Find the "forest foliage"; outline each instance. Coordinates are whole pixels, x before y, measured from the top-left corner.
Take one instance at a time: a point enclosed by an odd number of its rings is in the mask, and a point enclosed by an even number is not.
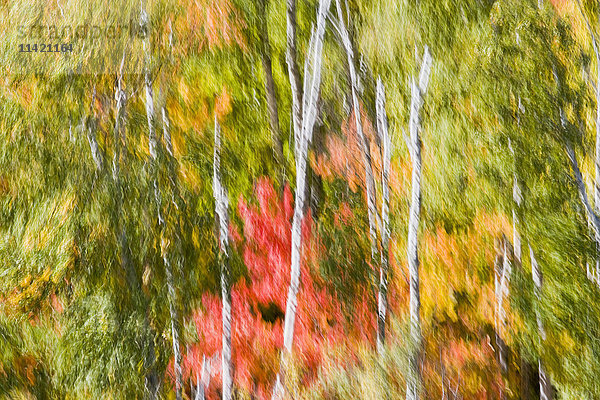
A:
[[[373,399],[600,399],[600,80],[600,3],[592,0],[222,0],[62,1],[20,0],[0,2],[3,42],[0,53],[0,399],[131,399],[136,398],[231,399],[223,383],[231,376],[232,398]],[[40,43],[39,37],[54,43],[73,43],[72,53],[19,53],[19,44]],[[294,245],[300,245],[297,298],[294,293]],[[77,26],[101,26],[101,35],[77,34]],[[417,257],[411,257],[409,231],[417,226]],[[291,352],[284,338],[293,303]],[[50,26],[73,28],[62,37],[50,36]],[[430,54],[432,63],[423,88],[419,81]],[[415,335],[415,293],[420,298]],[[229,342],[232,364],[222,356]],[[108,27],[124,26],[109,38]]]

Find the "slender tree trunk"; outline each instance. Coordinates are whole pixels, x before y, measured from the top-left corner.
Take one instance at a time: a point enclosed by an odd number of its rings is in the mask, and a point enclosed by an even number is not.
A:
[[[221,143],[220,128],[216,115],[215,114],[214,153],[213,176],[213,189],[215,201],[215,212],[217,220],[219,239],[220,252],[219,256],[221,267],[222,316],[222,386],[223,393],[222,398],[225,400],[230,400],[232,395],[232,349],[231,345],[232,341],[231,326],[232,321],[231,310],[231,286],[228,259],[228,203],[227,190],[221,183],[220,162]]]
[[[126,231],[121,221],[122,197],[120,178],[121,138],[124,142],[125,135],[120,135],[126,99],[126,95],[122,87],[122,73],[117,76],[117,86],[115,91],[116,109],[116,116],[114,130],[115,151],[113,158],[112,184],[115,190],[117,212],[117,231],[119,231],[119,243],[121,266],[124,272],[135,303],[139,303],[142,309],[147,310],[147,303],[143,296],[141,285],[131,261]],[[145,376],[145,386],[147,394],[150,399],[156,399],[160,386],[160,381],[154,369],[155,358],[154,351],[153,332],[147,314],[145,314],[144,323],[145,331],[151,334],[148,344],[148,352],[144,364],[148,371]],[[98,171],[102,170],[104,166],[104,157],[98,145],[96,138],[95,124],[91,115],[84,121],[84,125],[90,146],[90,150]],[[94,86],[90,108],[92,112],[96,94],[96,90]]]
[[[284,327],[284,348],[282,352],[280,371],[276,382],[273,399],[281,399],[284,393],[283,382],[287,368],[288,359],[291,355],[297,303],[297,296],[299,288],[301,253],[301,228],[304,215],[304,208],[306,181],[306,150],[300,150],[300,155],[296,162],[296,194],[292,227],[291,279],[287,297]]]
[[[264,20],[261,27],[261,37],[263,44],[261,52],[261,59],[263,68],[265,75],[265,89],[272,141],[273,149],[276,161],[282,165],[284,160],[282,138],[279,123],[278,108],[275,83],[273,78],[271,54],[271,49],[268,31],[266,11],[266,4],[267,0],[260,0]],[[295,51],[295,43],[292,51]]]
[[[169,254],[166,246],[163,255],[163,259],[167,281],[169,299],[169,306],[171,321],[172,341],[174,356],[174,367],[176,380],[176,384],[180,391],[183,391],[182,357],[180,346],[180,341],[179,314],[176,300],[177,298],[176,283],[182,273],[183,255],[181,251],[181,239],[179,233],[181,229],[179,218],[175,218],[175,225],[174,240],[175,249]],[[168,178],[170,183],[172,198],[172,203],[176,210],[181,210],[181,206],[177,177],[177,163],[174,155],[172,141],[170,131],[170,123],[165,104],[161,108],[163,132],[163,136],[165,143],[166,155],[169,161],[168,166],[170,173]],[[177,254],[175,269],[170,259],[174,258],[173,253]]]
[[[422,144],[420,133],[420,110],[423,103],[423,97],[427,89],[432,62],[429,50],[426,46],[418,83],[412,78],[412,91],[410,117],[410,140],[409,145],[412,161],[412,187],[408,234],[407,256],[410,276],[410,305],[411,339],[414,349],[410,357],[410,372],[407,381],[407,400],[416,400],[420,398],[420,388],[421,384],[420,367],[421,339],[419,266],[418,249],[418,234],[421,206],[421,170],[422,166],[421,153]]]
[[[495,304],[495,312],[494,321],[496,346],[498,354],[498,362],[501,368],[502,373],[505,373],[502,354],[503,354],[503,343],[500,330],[501,329],[500,322],[500,303],[501,299],[500,284],[503,271],[504,244],[503,240],[496,239],[496,254],[494,264],[494,282]],[[501,398],[503,398],[503,393],[501,393]]]
[[[209,362],[204,354],[203,357],[203,361],[202,366],[201,373],[196,375],[196,392],[194,400],[205,400],[205,391],[208,386],[210,382],[210,376],[211,370],[210,359]]]
[[[336,0],[337,17],[338,27],[346,52],[348,65],[350,74],[353,109],[355,119],[355,123],[358,139],[361,144],[365,174],[366,198],[367,196],[369,227],[371,243],[372,262],[375,263],[377,252],[377,217],[378,213],[376,205],[375,188],[369,142],[363,132],[359,100],[358,95],[358,78],[354,64],[354,56],[349,35],[344,23],[340,4],[339,0]]]
[[[390,195],[389,186],[389,175],[391,159],[391,141],[388,130],[388,123],[385,108],[385,90],[380,77],[377,81],[376,98],[377,127],[382,146],[382,161],[383,165],[382,172],[382,197],[381,220],[381,258],[379,288],[378,299],[378,315],[377,348],[380,355],[384,352],[385,338],[385,331],[388,301],[387,299],[388,285],[389,251],[390,232],[389,227],[389,199]]]
[[[369,230],[371,245],[371,265],[376,268],[378,252],[378,228],[383,222],[379,223],[372,161],[369,142],[363,132],[358,91],[359,82],[354,63],[354,57],[351,40],[343,19],[340,1],[336,0],[337,17],[337,26],[346,52],[348,68],[351,85],[351,95],[357,136],[361,146],[365,176],[365,183],[368,211]],[[387,307],[387,256],[382,253],[381,258],[378,298],[377,350],[382,354],[385,338],[385,322]],[[378,121],[378,127],[380,135],[385,134],[387,137],[387,128],[385,118],[385,97],[382,84],[377,86],[377,102],[382,102],[381,106],[377,103]],[[384,165],[383,179],[387,180],[387,172]],[[383,203],[389,200],[389,188],[388,186],[387,199],[383,199]],[[384,248],[384,244],[382,239],[382,251],[387,252]],[[383,182],[384,190],[387,182]],[[387,237],[389,246],[389,232]],[[385,208],[385,214],[389,211]],[[382,217],[384,211],[382,206]]]
[[[512,273],[512,267],[509,258],[508,241],[503,235],[502,242],[502,255],[499,259],[496,266],[496,315],[497,321],[496,326],[498,350],[498,356],[501,369],[504,374],[506,374],[508,370],[507,350],[504,339],[504,333],[506,329],[506,314],[504,306],[504,299],[508,297],[509,289],[509,284]]]
[[[170,131],[170,123],[168,113],[164,105],[161,110],[163,125],[163,130],[165,146],[169,160],[170,175],[169,179],[172,192],[172,203],[177,210],[182,210],[185,206],[180,196],[178,181],[177,161],[174,154],[173,146]],[[181,277],[182,270],[181,266],[182,262],[180,261],[177,272]],[[182,229],[177,218],[177,232],[181,232]],[[176,234],[179,246],[181,242],[179,234]]]
[[[176,303],[174,300],[176,299],[176,292],[173,275],[173,269],[166,252],[163,255],[163,260],[165,267],[167,283],[168,295],[171,300],[169,302],[169,309],[171,320],[172,343],[174,355],[174,366],[176,382],[176,396],[180,396],[183,388],[183,381],[181,363],[181,355],[179,333],[179,327],[178,329],[179,319]]]
[[[298,148],[298,144],[300,140],[299,136],[301,132],[302,116],[302,99],[303,97],[301,79],[297,61],[296,38],[296,31],[297,27],[296,18],[296,0],[287,0],[286,17],[286,32],[287,38],[286,59],[288,66],[288,72],[292,96],[292,120],[294,129],[295,147]]]
[[[596,84],[592,84],[596,99],[596,121],[595,156],[594,203],[594,210],[597,215],[600,214],[600,87],[600,52],[597,40],[588,18],[586,16],[579,0],[577,0],[578,6],[586,24],[586,26],[590,35],[595,56],[597,69]],[[594,273],[590,275],[595,276],[596,283],[600,285],[600,243],[597,243],[597,253]]]
[[[205,400],[205,389],[203,384],[201,384],[199,375],[198,377],[197,375],[196,391],[195,398],[194,400]]]
[[[519,214],[522,201],[522,194],[518,179],[517,168],[517,160],[515,151],[509,138],[509,149],[513,157],[514,170],[513,175],[513,206],[512,210],[513,226],[513,262],[518,267],[522,267],[522,242],[520,232],[520,225]],[[520,371],[521,377],[521,382],[523,386],[521,390],[523,398],[527,398],[534,390],[530,383],[532,374],[531,367],[525,360],[521,360],[522,367]],[[517,110],[517,123],[520,128],[520,116],[524,109],[519,96]],[[508,355],[506,346],[504,346],[503,362],[507,365],[508,361],[507,359]],[[503,328],[506,332],[506,319],[504,316],[503,324]],[[508,298],[510,288],[506,287],[506,298]],[[509,371],[507,366],[506,372]],[[508,276],[510,277],[511,271]]]
[[[317,103],[320,91],[323,38],[325,29],[326,15],[329,9],[331,0],[320,0],[316,26],[313,30],[310,42],[305,65],[303,100],[301,126],[296,147],[296,182],[294,212],[292,227],[292,239],[290,277],[290,283],[287,296],[284,326],[284,347],[281,354],[280,368],[273,391],[273,399],[281,399],[285,393],[284,382],[292,349],[300,277],[301,247],[302,243],[301,230],[304,213],[304,203],[305,199],[307,159],[308,147],[312,140],[313,130],[317,113]],[[298,104],[293,104],[294,110],[299,110]],[[288,14],[288,24],[291,22]]]
[[[104,163],[104,159],[96,138],[96,127],[93,110],[94,105],[96,96],[96,87],[94,86],[92,94],[92,99],[90,105],[90,115],[84,119],[84,128],[86,132],[87,137],[93,159],[96,166],[97,171],[102,171]]]
[[[86,126],[85,128],[87,133],[87,137],[90,147],[93,159],[97,169],[100,172],[103,168],[103,157],[101,152],[96,138],[94,122],[90,117],[86,122]]]
[[[141,294],[141,288],[135,271],[130,261],[128,239],[122,219],[121,214],[122,210],[123,196],[120,178],[120,170],[122,141],[126,134],[122,132],[122,128],[126,98],[126,94],[123,88],[122,74],[120,73],[117,77],[115,92],[116,108],[116,113],[113,136],[115,149],[113,159],[113,184],[115,189],[116,213],[118,219],[117,224],[117,228],[119,232],[119,240],[121,263],[121,267],[126,273],[130,288],[134,291],[135,295]]]
[[[548,376],[547,375],[541,356],[538,360],[539,376],[539,380],[540,400],[553,400],[553,390]],[[532,268],[532,275],[535,286],[535,296],[539,303],[541,300],[541,295],[543,284],[543,276],[531,245],[529,245],[529,249]],[[536,309],[536,317],[538,328],[539,342],[544,343],[546,339],[546,333],[538,309],[539,305]]]
[[[517,208],[513,207],[512,211],[513,223],[513,240],[514,256],[514,260],[517,266],[521,264],[522,256],[522,251],[521,238],[518,227],[519,225],[519,220],[517,212]],[[520,189],[518,184],[517,177],[516,173],[514,174],[513,193],[513,199],[515,203],[516,207],[520,207]]]
[[[597,243],[600,243],[600,220],[594,211],[589,201],[585,185],[580,171],[575,153],[570,143],[567,143],[565,147],[566,152],[572,167],[576,185],[583,205],[589,222],[591,224],[595,239]]]
[[[536,370],[535,366],[526,360],[522,356],[520,359],[520,376],[519,399],[526,400],[530,400],[534,398],[535,388],[534,390],[535,378],[535,374]]]
[[[145,398],[152,400],[158,399],[161,383],[161,381],[155,369],[155,360],[154,335],[153,329],[151,328],[148,314],[145,315],[144,327],[151,335],[148,341],[148,355],[145,361],[145,366],[148,371],[145,376],[145,392],[146,390]]]
[[[516,265],[520,267],[522,259],[522,251],[521,238],[519,230],[519,218],[518,214],[522,201],[522,195],[517,173],[517,161],[515,151],[509,138],[509,149],[513,157],[514,170],[513,175],[513,199],[514,205],[512,210],[513,224],[513,258]],[[517,116],[517,123],[520,127],[520,113],[523,108],[520,96],[518,99]]]
[[[117,229],[119,233],[119,243],[121,266],[124,272],[135,303],[139,303],[142,309],[147,310],[147,303],[142,292],[141,285],[131,261],[130,253],[126,231],[122,221],[121,214],[123,198],[120,180],[121,141],[125,142],[125,132],[121,134],[126,98],[122,85],[122,71],[117,77],[115,92],[116,108],[116,115],[114,129],[114,141],[115,148],[113,158],[112,183],[115,191],[116,201]],[[160,381],[154,369],[155,358],[154,351],[153,331],[147,314],[145,314],[144,323],[145,331],[150,333],[147,356],[143,363],[148,371],[145,376],[145,388],[150,399],[157,399],[160,386]],[[104,158],[96,140],[95,125],[91,116],[84,122],[92,155],[98,171],[102,170],[104,166]],[[94,86],[90,109],[92,110],[96,95],[96,90]]]
[[[161,245],[161,254],[165,268],[165,273],[167,282],[169,310],[171,322],[171,327],[176,385],[176,400],[182,400],[183,379],[181,365],[181,356],[179,326],[179,319],[176,300],[177,296],[170,256],[168,253],[170,245],[167,238]],[[159,168],[158,161],[158,140],[155,129],[155,119],[153,91],[149,71],[147,70],[145,74],[145,104],[148,127],[148,139],[149,151],[151,158],[151,168],[154,176],[153,181],[155,199],[157,210],[158,225],[163,233],[165,230],[165,221],[162,215],[162,202],[158,177],[158,172]]]
[[[120,167],[121,145],[121,136],[120,132],[121,122],[123,115],[124,104],[126,100],[126,95],[122,87],[122,80],[121,76],[117,76],[117,85],[115,89],[116,111],[114,129],[114,135],[113,135],[115,147],[113,161],[113,178],[120,190]]]

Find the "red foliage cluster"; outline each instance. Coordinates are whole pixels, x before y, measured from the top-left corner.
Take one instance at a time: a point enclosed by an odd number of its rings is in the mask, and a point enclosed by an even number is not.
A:
[[[192,43],[198,46],[200,50],[207,48],[211,50],[237,45],[243,50],[247,50],[246,40],[243,35],[242,30],[246,27],[246,23],[239,9],[235,6],[231,0],[198,0],[191,2],[185,4],[185,12],[178,24],[183,35],[189,35],[186,40],[179,41],[182,43],[188,43],[190,48]]]
[[[234,381],[237,386],[261,398],[268,398],[278,368],[279,352],[283,344],[283,319],[289,282],[291,254],[291,225],[293,213],[293,199],[289,187],[285,189],[281,200],[267,178],[258,181],[255,187],[258,206],[249,205],[243,199],[239,199],[238,210],[244,223],[243,243],[233,227],[229,234],[242,251],[249,278],[240,280],[232,287],[232,298]],[[322,361],[323,352],[333,344],[342,346],[351,337],[365,339],[370,339],[374,330],[374,314],[368,310],[366,299],[356,306],[356,329],[342,316],[341,305],[325,288],[314,267],[320,248],[312,228],[312,218],[307,214],[303,228],[303,250],[301,279],[294,339],[294,351],[302,368],[304,383],[310,383]],[[211,357],[221,352],[221,300],[218,295],[206,294],[203,298],[203,308],[194,315],[199,342],[190,348],[184,360],[185,371],[195,379],[201,372],[203,356]],[[217,356],[207,396],[215,398],[220,384],[220,360]]]

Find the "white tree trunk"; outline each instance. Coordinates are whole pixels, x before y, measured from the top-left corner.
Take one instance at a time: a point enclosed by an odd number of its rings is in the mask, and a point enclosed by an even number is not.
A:
[[[137,296],[141,294],[141,286],[134,269],[130,262],[128,241],[125,229],[120,220],[122,201],[120,181],[121,127],[125,105],[126,95],[122,87],[122,74],[117,75],[117,86],[115,89],[116,111],[116,116],[114,128],[114,141],[115,148],[113,158],[113,168],[112,175],[116,198],[117,213],[119,220],[117,228],[119,232],[119,246],[120,250],[121,266],[126,274],[126,278],[132,293],[133,298],[137,300]],[[94,162],[98,171],[102,171],[104,164],[104,158],[96,139],[95,125],[92,118],[93,112],[93,107],[96,95],[96,89],[94,86],[90,108],[91,112],[89,117],[83,121],[83,129],[85,129],[90,148]],[[145,377],[145,381],[144,385],[147,391],[148,398],[155,399],[158,395],[159,385],[158,378],[155,373],[153,368],[154,362],[154,351],[152,339],[150,338],[148,356],[144,361],[144,365],[149,369]],[[152,332],[152,330],[146,313],[144,323],[147,332]]]
[[[521,264],[522,256],[522,252],[521,237],[519,231],[519,220],[517,212],[517,208],[520,207],[521,202],[520,191],[516,173],[515,172],[513,179],[513,198],[516,207],[513,207],[512,211],[513,223],[513,240],[514,256],[514,260],[517,266]]]
[[[513,199],[514,205],[512,210],[513,224],[513,260],[517,266],[521,265],[522,257],[522,249],[521,238],[519,230],[519,222],[518,211],[522,202],[522,193],[519,185],[517,171],[516,173],[517,165],[515,151],[509,138],[508,145],[509,149],[513,157],[513,161],[515,168],[513,175]],[[520,97],[518,98],[517,117],[517,123],[520,127],[520,114],[524,109]]]
[[[273,392],[273,399],[281,399],[284,394],[284,381],[292,349],[301,267],[301,229],[304,216],[304,206],[306,182],[306,173],[308,146],[312,140],[312,135],[317,113],[317,101],[319,97],[321,74],[323,38],[325,30],[326,15],[329,9],[331,0],[320,0],[316,26],[313,30],[306,59],[305,68],[301,127],[296,145],[296,181],[294,213],[292,227],[292,239],[290,277],[290,283],[287,296],[284,326],[284,347],[281,354],[280,370],[277,376]]]
[[[215,213],[217,220],[218,231],[219,237],[221,274],[222,310],[222,350],[221,354],[222,362],[222,398],[225,400],[230,400],[232,395],[232,332],[231,325],[232,321],[231,308],[231,286],[228,259],[228,201],[227,190],[221,183],[220,160],[221,145],[220,126],[215,114],[214,151],[213,176],[213,191],[215,202]]]
[[[574,176],[577,188],[583,205],[589,222],[592,228],[596,242],[600,244],[600,220],[594,211],[589,201],[585,185],[580,171],[575,153],[570,143],[567,143],[565,147],[566,152],[573,169]]]
[[[553,400],[553,390],[542,360],[540,356],[538,361],[539,375],[539,380],[540,400]],[[543,285],[543,276],[531,245],[529,245],[529,249],[532,268],[532,275],[535,287],[535,294],[538,301],[541,301],[541,293]],[[536,308],[536,317],[538,328],[539,340],[542,344],[546,339],[546,334],[537,306]]]
[[[161,254],[165,268],[167,283],[169,310],[171,322],[172,343],[173,347],[175,377],[176,381],[176,400],[182,400],[183,376],[182,378],[179,326],[179,321],[176,300],[177,296],[172,267],[168,251],[169,244],[167,242],[165,246],[161,242]],[[161,231],[165,229],[165,221],[162,216],[162,203],[158,178],[158,141],[154,125],[155,121],[153,89],[148,69],[145,74],[145,105],[148,127],[148,139],[149,151],[151,158],[151,167],[154,177],[153,182],[158,221]],[[142,10],[142,16],[145,14]]]
[[[114,130],[114,144],[115,148],[113,160],[113,180],[117,183],[119,180],[120,164],[121,142],[121,133],[120,135],[121,122],[123,117],[124,105],[127,98],[122,86],[122,78],[120,74],[117,78],[117,85],[115,89],[116,111]]]
[[[86,123],[87,124],[86,129],[87,137],[90,147],[93,159],[97,169],[100,172],[103,168],[103,157],[96,139],[95,128],[93,123],[90,118]]]
[[[121,219],[122,203],[123,202],[120,178],[121,149],[125,142],[125,133],[122,128],[126,98],[126,94],[123,88],[122,73],[119,73],[117,77],[117,84],[115,89],[116,113],[113,136],[114,142],[113,168],[112,175],[115,192],[117,213],[119,219],[118,221],[119,239],[121,263],[121,267],[127,274],[127,278],[131,289],[135,291],[137,295],[141,289],[134,269],[130,262],[128,241],[126,231]]]
[[[96,129],[93,114],[93,109],[96,96],[96,87],[94,86],[92,95],[92,99],[90,105],[90,115],[84,119],[83,124],[83,129],[85,129],[91,152],[97,171],[102,171],[104,162],[102,153],[98,144],[96,137]]]
[[[376,100],[378,133],[382,142],[383,156],[382,182],[383,188],[383,193],[381,217],[378,215],[375,185],[369,142],[363,132],[358,92],[359,88],[359,80],[354,63],[354,57],[351,40],[343,19],[340,1],[336,0],[337,20],[337,28],[342,40],[347,56],[348,69],[351,83],[351,93],[356,130],[362,153],[365,173],[365,183],[368,211],[369,230],[371,245],[371,260],[373,267],[377,266],[378,238],[377,234],[379,226],[381,226],[381,241],[382,251],[380,263],[380,278],[378,294],[378,308],[377,345],[378,353],[382,353],[385,340],[385,324],[387,309],[387,278],[389,235],[388,220],[389,188],[388,181],[390,157],[389,150],[390,145],[387,127],[387,118],[385,112],[385,95],[383,86],[379,78],[377,85],[377,96]]]
[[[377,342],[377,350],[380,355],[383,354],[385,341],[385,331],[388,301],[387,299],[388,285],[389,251],[390,232],[389,227],[389,199],[390,195],[389,184],[389,175],[391,160],[391,141],[388,130],[388,122],[385,107],[386,102],[385,97],[385,90],[380,77],[377,81],[376,96],[377,128],[382,145],[382,196],[381,219],[381,256],[380,275],[378,299],[378,319]]]
[[[339,0],[336,0],[337,18],[338,28],[346,52],[351,84],[351,91],[356,130],[363,157],[363,163],[365,171],[365,181],[368,210],[369,229],[371,244],[371,248],[372,262],[375,263],[378,248],[377,245],[377,217],[378,213],[376,205],[375,191],[375,187],[369,141],[364,134],[362,127],[362,120],[358,95],[358,91],[359,83],[354,64],[354,56],[351,41],[343,19],[341,8]]]
[[[421,348],[420,297],[418,245],[418,234],[421,206],[421,173],[422,163],[421,156],[420,117],[420,110],[423,103],[423,96],[426,92],[428,84],[432,61],[428,47],[425,47],[421,70],[418,83],[412,78],[412,89],[410,116],[410,140],[409,145],[412,161],[412,187],[408,234],[407,255],[410,277],[410,305],[411,339],[414,349],[410,357],[410,370],[407,382],[406,400],[416,400],[420,398],[420,383],[421,379],[419,362],[420,358]]]
[[[195,400],[205,400],[205,389],[203,384],[201,384],[199,375],[197,375],[196,389]]]
[[[588,19],[585,15],[580,0],[577,0],[578,5],[585,22],[590,35],[595,56],[597,69],[596,84],[591,86],[595,92],[596,102],[596,121],[595,156],[594,203],[594,210],[598,215],[600,212],[600,91],[599,87],[600,83],[600,52],[597,40],[590,23]],[[597,243],[597,252],[594,273],[587,275],[595,276],[595,279],[598,285],[600,285],[600,243]]]
[[[196,391],[195,395],[194,400],[205,400],[205,390],[209,385],[210,381],[210,377],[212,365],[212,357],[208,360],[204,354],[203,356],[203,361],[202,366],[201,373],[196,375]]]
[[[169,303],[169,309],[171,320],[172,343],[174,356],[174,368],[176,380],[176,395],[178,400],[180,400],[183,386],[182,370],[181,365],[181,355],[178,324],[179,322],[177,308],[175,300],[176,298],[176,292],[173,275],[173,268],[165,250],[163,254],[163,261],[165,265]]]
[[[165,143],[165,147],[167,152],[169,156],[174,157],[172,142],[172,141],[170,133],[170,124],[167,112],[164,106],[163,106],[161,110],[163,125]]]
[[[508,241],[503,235],[502,242],[502,254],[501,258],[502,262],[497,261],[496,266],[495,292],[496,302],[496,336],[499,355],[498,357],[502,372],[507,373],[508,366],[505,341],[504,340],[504,334],[506,327],[506,314],[504,306],[504,299],[508,297],[509,291],[509,284],[512,271],[512,267],[509,258]]]

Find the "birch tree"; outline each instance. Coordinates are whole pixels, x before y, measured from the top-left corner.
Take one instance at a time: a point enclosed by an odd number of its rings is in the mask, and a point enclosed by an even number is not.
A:
[[[599,88],[600,82],[600,53],[599,44],[593,29],[589,20],[585,14],[580,0],[577,0],[577,5],[586,25],[591,41],[596,63],[596,83],[589,81],[595,96],[596,104],[596,112],[595,123],[596,127],[594,167],[594,187],[593,194],[594,200],[593,204],[595,213],[600,214],[600,92]],[[597,252],[594,273],[592,274],[595,278],[597,284],[600,284],[600,243],[597,243]]]
[[[377,132],[382,142],[383,160],[382,176],[383,196],[380,217],[377,206],[376,191],[370,148],[370,144],[363,131],[360,104],[358,95],[359,87],[359,78],[356,71],[351,39],[343,18],[340,1],[336,0],[337,22],[336,26],[346,53],[350,80],[352,104],[356,130],[361,149],[365,174],[365,183],[368,212],[369,231],[371,246],[371,261],[374,267],[380,262],[380,278],[378,292],[377,348],[379,353],[382,353],[385,340],[385,323],[387,308],[387,272],[388,256],[386,246],[389,246],[388,208],[389,204],[389,185],[388,181],[390,157],[390,142],[387,127],[387,119],[385,111],[385,94],[382,82],[378,79],[377,86],[376,106],[377,114]],[[381,260],[378,260],[379,247],[378,232],[381,226],[381,243],[382,249]]]
[[[174,366],[176,381],[176,396],[178,400],[182,399],[182,389],[183,385],[181,365],[181,355],[178,323],[179,319],[176,302],[177,297],[172,265],[171,256],[168,252],[172,245],[169,239],[165,237],[166,232],[165,219],[162,213],[162,204],[161,193],[158,178],[158,143],[154,126],[155,117],[154,112],[152,86],[147,74],[145,81],[146,87],[146,110],[148,122],[149,136],[149,146],[152,164],[151,167],[155,174],[153,182],[158,224],[161,231],[161,255],[165,268],[167,283],[169,310],[171,322],[171,329],[174,360]]]
[[[94,86],[92,94],[92,98],[90,104],[90,114],[84,121],[84,125],[93,160],[96,166],[97,171],[102,171],[104,163],[104,158],[99,146],[96,136],[96,131],[95,120],[93,116],[93,107],[95,102],[96,96],[96,87]]]
[[[387,115],[385,109],[385,90],[380,76],[377,81],[376,96],[377,129],[382,145],[382,196],[381,219],[381,257],[380,274],[378,298],[378,315],[377,348],[380,355],[383,351],[385,341],[385,331],[388,302],[387,296],[388,290],[389,248],[390,237],[389,218],[389,200],[390,196],[389,183],[389,179],[391,159],[391,139],[388,130],[388,126]]]
[[[125,110],[127,98],[123,82],[123,68],[125,56],[124,52],[120,69],[116,76],[114,93],[115,105],[115,120],[113,128],[114,154],[112,162],[111,183],[115,196],[115,215],[121,267],[125,274],[132,296],[144,311],[148,309],[148,303],[143,294],[139,278],[132,263],[127,232],[124,225],[122,216],[123,198],[120,166],[123,155],[122,146],[126,143],[125,122]],[[96,139],[96,125],[93,116],[93,106],[96,96],[96,89],[94,85],[90,108],[91,114],[84,122],[84,128],[86,132],[91,153],[98,172],[104,170],[104,156]],[[148,355],[144,362],[147,369],[144,385],[150,399],[157,398],[160,387],[160,382],[155,370],[154,346],[152,336],[148,342]],[[147,312],[144,318],[144,329],[152,334],[152,330]]]
[[[503,255],[502,267],[500,271],[500,278],[496,287],[497,330],[496,339],[497,337],[498,357],[501,369],[505,375],[508,371],[508,351],[504,335],[507,330],[506,312],[504,304],[504,299],[509,299],[510,288],[509,288],[512,272],[512,265],[508,255],[512,253],[512,261],[516,266],[520,266],[522,261],[522,253],[521,238],[519,222],[519,214],[522,201],[522,197],[517,170],[517,163],[515,151],[509,137],[508,142],[508,148],[512,156],[514,168],[513,175],[512,198],[513,203],[512,208],[513,239],[510,253],[507,253],[507,239],[503,236]],[[517,126],[520,126],[520,113],[522,109],[522,104],[519,96],[517,111]],[[517,33],[517,46],[519,43],[519,38]]]
[[[550,400],[553,398],[552,393],[552,387],[544,366],[541,356],[538,359],[538,375],[540,396],[540,400]],[[541,299],[542,283],[542,274],[538,264],[531,244],[529,244],[530,261],[532,266],[532,276],[535,288],[534,293],[538,303]],[[515,210],[513,207],[513,222],[514,242],[515,248],[514,252],[517,265],[521,265],[521,239],[518,230],[518,219],[516,216]],[[518,184],[516,170],[514,174],[513,195],[513,201],[519,208],[522,200],[520,188]],[[546,336],[539,312],[536,307],[536,320],[538,328],[538,341],[541,343],[545,342]],[[519,97],[517,113],[520,113],[522,109],[521,99]],[[517,123],[520,124],[520,116],[517,116]],[[511,146],[511,150],[514,159],[514,150]],[[562,109],[560,113],[562,117]]]
[[[540,400],[552,400],[554,396],[551,384],[541,357],[539,357],[538,360],[539,387],[540,395]],[[543,283],[543,277],[536,258],[533,248],[529,245],[530,258],[532,269],[532,276],[535,287],[535,296],[539,304],[541,301],[541,295]],[[539,312],[536,306],[536,320],[538,328],[538,332],[539,336],[538,339],[540,343],[544,343],[546,339],[546,333]]]
[[[232,330],[231,326],[232,320],[231,309],[232,307],[230,274],[228,260],[228,198],[226,188],[222,185],[220,167],[221,142],[220,125],[215,114],[214,129],[214,148],[213,171],[213,192],[215,203],[215,216],[217,220],[217,225],[219,241],[219,255],[222,302],[222,387],[224,400],[230,400],[232,395]]]
[[[369,142],[364,133],[362,127],[362,120],[358,92],[359,82],[354,63],[354,55],[350,38],[343,19],[341,8],[339,0],[336,0],[337,22],[337,27],[341,37],[347,57],[351,86],[352,103],[356,130],[362,153],[365,172],[365,180],[368,209],[369,230],[371,242],[372,261],[376,259],[377,251],[377,229],[378,231],[375,185]]]
[[[148,128],[148,145],[151,161],[151,169],[153,176],[153,180],[155,203],[157,214],[157,219],[161,237],[160,250],[165,269],[165,273],[167,282],[167,293],[171,326],[172,343],[174,359],[174,366],[176,385],[176,400],[182,400],[183,378],[182,374],[179,323],[179,317],[177,307],[177,293],[171,257],[169,250],[173,247],[166,233],[167,232],[165,219],[162,214],[162,203],[158,172],[160,167],[158,157],[159,142],[156,134],[155,125],[156,117],[154,109],[154,99],[149,67],[150,66],[146,65],[144,76],[145,92],[145,106]],[[148,17],[142,7],[140,17],[142,29],[147,29]],[[147,39],[143,42],[147,65],[149,62],[149,44]]]
[[[592,227],[594,238],[597,243],[600,243],[600,219],[594,210],[589,200],[586,188],[578,163],[575,152],[571,144],[568,141],[565,145],[565,150],[570,163],[573,170],[573,174],[578,192],[587,217]]]
[[[312,140],[313,130],[317,115],[317,102],[320,90],[323,41],[325,30],[326,15],[330,7],[330,0],[320,0],[318,9],[316,25],[313,30],[309,44],[305,65],[302,107],[298,102],[298,92],[299,88],[294,78],[290,79],[292,88],[292,100],[294,119],[296,170],[296,182],[294,212],[292,226],[292,241],[290,275],[290,283],[288,291],[284,324],[284,347],[281,354],[280,368],[273,391],[273,399],[281,399],[285,393],[284,382],[292,349],[295,321],[301,269],[301,253],[302,239],[301,230],[304,217],[304,203],[305,199],[307,158],[309,146]],[[295,31],[295,27],[289,27],[295,24],[295,11],[292,16],[288,7],[288,47],[291,32]],[[301,119],[296,120],[300,115],[302,109]]]
[[[519,230],[519,218],[518,214],[522,199],[521,189],[519,184],[518,175],[516,169],[516,164],[517,166],[515,151],[509,138],[508,146],[513,158],[513,162],[515,166],[515,170],[513,173],[513,191],[512,195],[513,203],[512,211],[513,225],[513,248],[514,260],[517,266],[521,264],[522,254],[521,236]],[[518,125],[520,120],[518,115],[522,108],[521,100],[520,97],[518,101],[517,117]]]
[[[292,96],[292,117],[294,136],[296,147],[299,142],[299,136],[301,131],[303,98],[301,79],[297,59],[297,51],[296,44],[297,36],[296,32],[297,28],[296,0],[287,0],[286,7],[286,38],[287,42],[286,53],[286,60],[288,68],[288,73]]]
[[[203,357],[201,372],[196,375],[196,386],[194,400],[205,400],[205,390],[208,386],[210,382],[211,366],[212,359],[207,359],[205,355]]]
[[[421,128],[420,112],[423,104],[423,97],[427,90],[431,70],[432,58],[426,45],[424,52],[420,73],[417,81],[412,77],[411,82],[411,100],[409,125],[410,137],[406,140],[412,162],[411,197],[408,232],[407,252],[410,280],[410,333],[413,349],[409,357],[409,375],[407,381],[406,400],[416,400],[420,398],[420,389],[421,381],[419,364],[421,349],[420,293],[418,245],[418,235],[421,207],[421,187],[422,165],[421,153],[422,145],[420,132]]]
[[[495,286],[496,314],[495,318],[496,330],[496,339],[498,350],[498,358],[502,372],[506,374],[508,366],[504,334],[506,326],[506,315],[504,303],[504,299],[508,297],[508,291],[509,283],[512,272],[511,264],[509,258],[510,250],[508,249],[509,245],[507,238],[503,236],[500,241],[495,264]]]
[[[260,35],[262,42],[261,57],[261,61],[265,77],[265,89],[273,149],[276,161],[282,165],[284,161],[283,146],[279,122],[279,116],[277,100],[275,83],[272,70],[271,47],[267,23],[267,0],[259,0],[260,11],[263,14],[260,29]],[[293,67],[290,71],[290,78],[293,71],[297,74],[297,69],[295,51],[295,27],[292,33],[291,32],[293,45],[287,50],[294,53],[287,62]],[[294,0],[289,0],[287,6],[295,9],[295,5],[289,5]]]

